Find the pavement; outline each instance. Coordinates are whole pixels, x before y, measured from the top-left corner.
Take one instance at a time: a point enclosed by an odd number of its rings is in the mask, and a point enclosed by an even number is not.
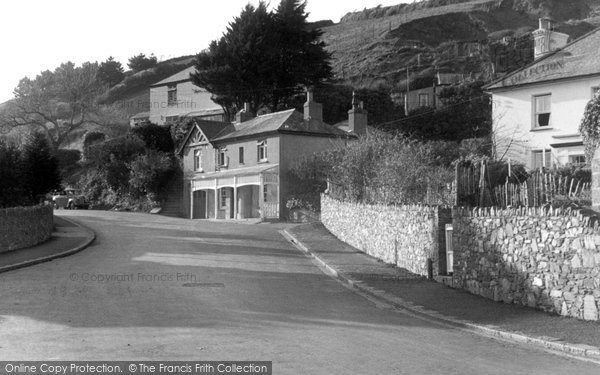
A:
[[[0,253],[0,272],[4,272],[48,261],[73,254],[84,249],[94,240],[95,234],[90,230],[71,220],[54,216],[54,223],[55,229],[50,238],[46,241],[36,246],[31,247],[8,252]]]
[[[533,346],[493,339],[398,308],[371,294],[356,290],[323,273],[315,259],[300,251],[280,234],[295,230],[292,224],[244,225],[183,219],[135,213],[76,210],[59,210],[56,215],[95,231],[96,238],[85,250],[51,262],[46,262],[0,274],[0,358],[17,361],[34,360],[272,360],[274,374],[566,374],[599,374],[599,364],[554,354]],[[331,246],[328,251],[342,251]],[[355,255],[349,253],[346,263]]]
[[[321,223],[310,223],[288,229],[283,233],[293,242],[316,259],[323,269],[352,287],[388,302],[401,309],[438,321],[486,335],[508,340],[525,343],[595,361],[600,361],[600,324],[596,322],[588,322],[559,316],[520,306],[491,301],[458,289],[453,289],[437,282],[428,280],[403,269],[386,264],[344,243],[331,234]]]

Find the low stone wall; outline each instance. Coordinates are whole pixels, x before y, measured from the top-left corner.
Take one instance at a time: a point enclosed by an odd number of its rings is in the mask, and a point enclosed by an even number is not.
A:
[[[0,252],[4,252],[33,246],[47,240],[51,235],[54,229],[53,216],[53,208],[47,205],[45,206],[19,207],[4,209],[0,209]]]
[[[444,227],[440,225],[440,216],[444,216],[444,210],[437,207],[421,206],[391,206],[358,204],[338,201],[323,194],[321,200],[321,221],[328,230],[342,241],[389,264],[393,264],[406,269],[416,274],[428,276],[428,259],[433,260],[433,274],[439,273],[439,252],[441,248],[445,252],[445,244],[439,243],[443,236]],[[447,218],[451,212],[448,210]]]
[[[599,320],[598,305],[600,298],[600,233],[597,223],[591,227],[589,217],[583,217],[580,212],[537,208],[509,209],[505,210],[483,209],[470,210],[457,208],[453,211],[454,286],[466,289],[470,292],[493,300],[524,305],[567,316],[589,320]]]

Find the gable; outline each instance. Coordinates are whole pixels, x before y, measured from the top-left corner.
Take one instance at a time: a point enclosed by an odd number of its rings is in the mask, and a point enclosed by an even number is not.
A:
[[[185,146],[192,146],[208,144],[209,143],[208,139],[204,133],[202,131],[198,125],[194,125],[194,129],[191,134],[189,138],[188,144]]]

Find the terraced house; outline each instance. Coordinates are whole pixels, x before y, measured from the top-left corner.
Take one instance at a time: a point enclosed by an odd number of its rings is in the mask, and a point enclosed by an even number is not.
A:
[[[305,155],[341,147],[361,134],[366,132],[367,114],[357,102],[350,111],[347,131],[323,123],[322,105],[314,101],[312,92],[308,92],[303,114],[293,109],[253,117],[247,107],[238,113],[234,124],[197,119],[187,134],[185,140],[178,151],[183,160],[184,176],[183,208],[185,216],[194,219],[214,218],[219,219],[278,219],[287,217],[286,203],[290,187],[287,175],[294,161]]]

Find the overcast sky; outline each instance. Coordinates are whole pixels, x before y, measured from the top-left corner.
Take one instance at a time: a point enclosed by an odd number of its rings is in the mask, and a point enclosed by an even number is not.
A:
[[[0,66],[0,103],[12,98],[12,92],[20,79],[26,76],[33,77],[43,70],[52,70],[63,62],[72,61],[78,64],[87,61],[103,61],[110,55],[126,66],[128,58],[141,52],[148,54],[153,53],[161,60],[183,55],[194,54],[207,47],[209,42],[221,36],[227,24],[249,2],[257,5],[258,0],[145,0],[98,0],[94,1],[58,0],[9,0],[0,3],[0,48],[2,55]],[[309,21],[331,19],[336,23],[347,12],[382,5],[391,5],[410,1],[406,0],[308,0]],[[279,0],[271,0],[275,7]]]

